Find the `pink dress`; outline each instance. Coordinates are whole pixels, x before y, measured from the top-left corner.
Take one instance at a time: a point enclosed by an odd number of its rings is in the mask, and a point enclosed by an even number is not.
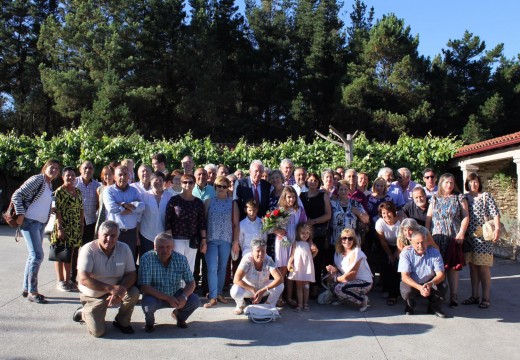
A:
[[[294,252],[293,272],[289,272],[288,278],[291,280],[304,281],[315,282],[315,276],[313,263],[313,259],[309,243],[305,241],[296,241]]]

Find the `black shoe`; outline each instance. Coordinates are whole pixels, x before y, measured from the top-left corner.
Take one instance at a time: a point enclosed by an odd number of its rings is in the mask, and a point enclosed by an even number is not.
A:
[[[152,324],[153,325],[147,325],[149,324],[145,325],[144,330],[145,332],[150,333],[154,332],[155,328],[156,327]]]
[[[26,290],[22,291],[22,297],[27,298],[28,294],[28,291],[24,291]]]
[[[172,318],[174,318],[177,322],[177,326],[180,328],[184,328],[182,329],[188,328],[188,326],[185,320],[182,320],[178,318],[178,313],[177,309],[176,309],[172,311]]]
[[[406,301],[405,314],[408,315],[414,315],[415,300],[410,299]]]
[[[431,314],[436,316],[440,318],[445,318],[448,316],[443,311],[439,310],[431,309],[433,308],[428,308],[428,314]]]
[[[82,311],[83,307],[78,307],[80,308],[76,309],[72,317],[73,321],[78,322],[84,322],[82,318]]]
[[[129,334],[134,334],[135,332],[133,328],[129,325],[130,326],[123,327],[118,321],[114,320],[113,322],[113,326],[120,330],[122,333]]]

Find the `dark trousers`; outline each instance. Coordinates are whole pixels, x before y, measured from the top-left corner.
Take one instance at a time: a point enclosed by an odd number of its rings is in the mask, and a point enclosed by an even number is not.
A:
[[[201,286],[202,289],[205,296],[209,291],[209,288],[207,278],[207,266],[204,254],[197,250],[197,254],[195,259],[194,272],[193,274],[196,284],[202,279]]]
[[[137,262],[137,233],[136,228],[131,228],[133,229],[121,230],[119,236],[118,241],[125,243],[129,246],[131,251],[134,258],[134,261]]]
[[[447,289],[445,282],[443,282],[435,286],[438,288],[436,290],[432,288],[430,292],[430,296],[428,297],[429,303],[429,308],[433,310],[441,310],[441,308]],[[400,289],[401,295],[403,299],[410,306],[409,300],[416,299],[414,298],[421,293],[416,289],[411,287],[403,282],[400,282]]]
[[[84,245],[94,240],[94,237],[95,223],[88,225],[87,226],[84,221],[84,228],[82,238],[82,245]],[[71,280],[72,282],[76,282],[77,274],[77,261],[78,257],[79,249],[76,249],[73,254],[71,260]]]
[[[400,274],[397,270],[398,266],[398,259],[396,259],[395,263],[391,264],[389,260],[388,255],[383,251],[380,264],[381,268],[381,280],[382,284],[383,292],[388,292],[390,298],[396,298],[399,296],[399,292]],[[390,250],[395,254],[397,247],[389,245]]]

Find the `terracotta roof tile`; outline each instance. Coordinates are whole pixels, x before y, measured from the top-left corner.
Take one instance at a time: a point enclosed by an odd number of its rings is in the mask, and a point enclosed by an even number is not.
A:
[[[493,149],[500,148],[516,144],[520,144],[520,132],[516,132],[514,133],[495,138],[472,144],[464,146],[458,149],[454,156],[454,158],[465,156],[482,152],[487,151]]]

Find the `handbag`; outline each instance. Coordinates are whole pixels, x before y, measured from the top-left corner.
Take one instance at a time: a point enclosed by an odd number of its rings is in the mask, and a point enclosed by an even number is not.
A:
[[[189,247],[192,249],[198,249],[200,245],[201,241],[201,240],[200,236],[196,235],[195,235],[191,237],[190,236],[189,243]]]
[[[65,244],[52,244],[50,245],[49,254],[49,261],[56,261],[60,262],[69,263],[71,262],[72,254],[72,250],[70,247]]]
[[[44,232],[45,235],[49,235],[52,233],[56,219],[56,215],[55,213],[51,213],[48,221],[45,227]]]
[[[2,216],[5,222],[11,227],[18,227],[17,220],[18,215],[16,215],[14,204],[11,201],[8,208],[3,214],[2,212]]]
[[[244,313],[252,322],[257,323],[266,323],[276,321],[280,316],[278,309],[268,304],[255,304],[247,306],[244,310]]]
[[[494,235],[495,226],[494,219],[489,219],[485,214],[484,217],[485,222],[482,226],[482,235],[484,240],[487,241],[493,241]],[[509,235],[503,223],[500,220],[500,225],[499,223],[501,235],[502,236],[508,237]],[[484,215],[487,208],[487,201],[489,194],[484,198]]]

